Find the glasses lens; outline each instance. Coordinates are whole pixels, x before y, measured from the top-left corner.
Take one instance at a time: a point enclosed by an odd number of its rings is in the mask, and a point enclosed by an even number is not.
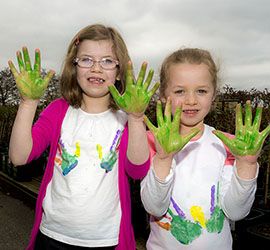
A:
[[[77,58],[75,61],[79,67],[86,68],[91,68],[96,63],[98,63],[101,68],[106,69],[114,69],[118,65],[118,61],[114,60],[110,58],[103,58],[102,60],[98,61],[91,59],[93,58],[88,57],[84,57],[82,58]]]
[[[99,62],[101,67],[104,69],[114,69],[116,67],[117,63],[115,60],[109,58],[105,58],[103,59]]]
[[[84,57],[86,58],[80,58],[78,61],[78,65],[81,67],[89,68],[93,66],[94,63],[92,59],[88,57]]]

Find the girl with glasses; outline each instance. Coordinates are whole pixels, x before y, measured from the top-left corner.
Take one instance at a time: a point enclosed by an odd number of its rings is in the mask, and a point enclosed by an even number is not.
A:
[[[10,60],[9,65],[14,76],[21,95],[21,100],[10,140],[10,156],[14,165],[21,165],[39,157],[46,148],[50,147],[48,161],[40,188],[39,196],[37,200],[35,220],[28,249],[135,249],[135,243],[131,220],[130,196],[128,182],[128,175],[135,179],[144,177],[149,167],[149,153],[143,118],[143,114],[158,84],[150,91],[147,91],[153,76],[153,70],[150,71],[146,80],[144,80],[147,64],[143,63],[138,79],[135,81],[129,55],[124,41],[119,33],[113,28],[97,24],[84,28],[75,35],[68,48],[60,81],[62,97],[52,102],[41,114],[32,128],[33,120],[39,99],[43,94],[54,72],[50,71],[43,79],[40,74],[40,51],[36,50],[34,67],[32,69],[27,48],[23,48],[23,55],[17,51],[19,72]]]

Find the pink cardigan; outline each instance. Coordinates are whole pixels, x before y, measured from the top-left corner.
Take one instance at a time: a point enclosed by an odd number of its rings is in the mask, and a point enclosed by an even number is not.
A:
[[[57,99],[50,104],[40,115],[39,119],[34,125],[32,129],[33,145],[32,151],[28,159],[28,162],[39,157],[49,145],[50,147],[49,155],[47,164],[40,187],[36,204],[35,219],[29,244],[26,250],[30,250],[34,249],[35,241],[41,221],[42,215],[42,203],[46,193],[47,184],[51,181],[53,175],[54,161],[62,124],[64,118],[69,105],[64,99]],[[146,175],[150,165],[150,158],[143,165],[135,165],[128,161],[126,155],[128,140],[128,130],[126,125],[120,143],[118,165],[119,169],[118,180],[119,193],[120,199],[122,216],[121,217],[119,236],[119,242],[116,248],[118,250],[136,250],[136,244],[133,230],[131,222],[131,204],[128,175],[134,179],[141,179]]]

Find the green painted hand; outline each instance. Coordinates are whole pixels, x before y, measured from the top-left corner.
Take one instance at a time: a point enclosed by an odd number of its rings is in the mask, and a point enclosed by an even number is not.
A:
[[[126,87],[125,91],[123,95],[120,94],[114,85],[109,85],[109,90],[117,105],[123,110],[128,113],[137,114],[143,114],[147,107],[153,94],[155,93],[159,86],[159,83],[156,83],[152,89],[148,91],[148,88],[152,80],[154,72],[153,70],[150,70],[146,79],[144,83],[144,81],[147,65],[147,63],[143,63],[140,70],[138,78],[136,82],[134,82],[132,66],[132,62],[129,62],[127,71],[126,76]]]
[[[231,139],[229,138],[220,131],[216,130],[212,132],[225,143],[233,154],[237,156],[241,156],[258,155],[262,147],[265,140],[270,132],[270,124],[261,132],[259,132],[261,121],[262,111],[262,107],[257,106],[256,113],[252,124],[252,110],[251,106],[250,101],[247,101],[245,107],[245,120],[243,125],[242,109],[240,104],[237,105],[236,110],[236,122],[235,137]]]
[[[144,120],[146,124],[151,131],[154,135],[163,150],[167,153],[177,152],[181,150],[190,140],[192,138],[199,133],[200,130],[198,128],[192,129],[190,133],[184,136],[180,135],[179,133],[181,113],[183,111],[178,107],[175,112],[173,122],[171,116],[171,101],[172,100],[168,99],[165,109],[165,114],[163,118],[161,102],[158,101],[156,110],[158,127],[155,127],[148,118],[144,115]]]
[[[17,87],[22,97],[25,98],[34,99],[32,100],[39,99],[43,95],[49,83],[55,72],[51,70],[48,73],[43,79],[41,73],[41,68],[40,51],[37,49],[35,52],[35,59],[34,68],[32,69],[28,51],[26,47],[22,48],[23,55],[23,59],[20,51],[17,52],[17,59],[20,73],[17,71],[12,61],[7,62],[15,79]]]

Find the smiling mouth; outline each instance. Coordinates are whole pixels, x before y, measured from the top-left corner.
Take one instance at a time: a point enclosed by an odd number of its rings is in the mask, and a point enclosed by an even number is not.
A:
[[[104,79],[96,77],[90,77],[87,79],[90,83],[95,84],[99,84],[100,85],[104,83],[106,81]]]
[[[193,115],[199,112],[199,110],[198,109],[195,109],[191,110],[183,110],[183,113],[189,115]]]

